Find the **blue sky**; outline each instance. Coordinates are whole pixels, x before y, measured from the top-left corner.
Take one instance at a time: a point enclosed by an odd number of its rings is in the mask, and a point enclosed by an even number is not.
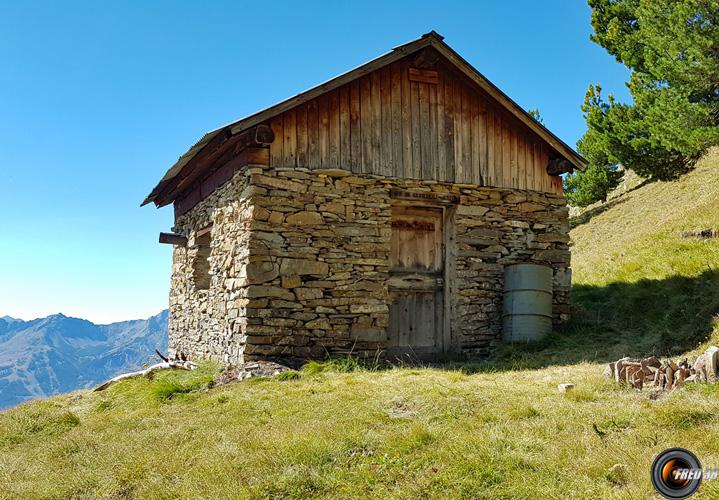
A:
[[[0,313],[27,319],[60,312],[102,323],[148,316],[166,308],[171,264],[171,247],[157,243],[157,234],[172,227],[172,208],[138,207],[168,167],[205,132],[295,94],[435,28],[447,42],[524,108],[539,108],[548,127],[572,146],[585,130],[579,107],[589,83],[602,82],[603,88],[626,100],[627,71],[600,47],[590,42],[590,10],[582,1],[362,2],[189,2],[185,1],[47,2],[0,2]]]

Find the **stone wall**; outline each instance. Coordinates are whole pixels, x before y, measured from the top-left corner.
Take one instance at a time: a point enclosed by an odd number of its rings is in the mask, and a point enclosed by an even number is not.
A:
[[[504,265],[529,261],[554,267],[554,313],[557,322],[567,319],[570,281],[568,241],[568,214],[564,197],[552,194],[351,174],[343,170],[275,169],[255,167],[242,171],[178,221],[174,230],[189,237],[188,248],[175,248],[171,296],[170,349],[194,357],[210,357],[231,362],[242,362],[245,357],[318,357],[345,352],[372,355],[384,346],[389,312],[389,294],[387,288],[391,207],[390,188],[459,195],[460,201],[447,228],[451,237],[447,250],[452,346],[465,352],[484,354],[501,340]],[[206,291],[193,289],[192,268],[194,234],[212,222],[211,287]]]
[[[386,337],[389,295],[386,283],[389,269],[390,209],[387,184],[376,178],[361,178],[344,171],[306,171],[288,169],[284,170],[268,170],[262,174],[252,175],[250,181],[258,189],[253,201],[257,210],[252,226],[250,253],[251,266],[267,271],[264,275],[258,271],[248,291],[252,303],[248,306],[246,355],[321,357],[328,352],[374,352]]]
[[[244,348],[241,326],[245,313],[240,291],[248,260],[249,244],[249,225],[252,219],[252,208],[249,204],[249,196],[252,190],[248,183],[247,172],[241,172],[186,214],[177,219],[173,231],[188,236],[188,247],[175,247],[173,253],[173,270],[171,280],[170,301],[169,342],[171,354],[183,353],[193,359],[211,358],[226,362],[241,362]],[[209,290],[198,290],[193,279],[193,263],[199,252],[196,246],[197,232],[211,225],[211,251],[209,260],[211,281]]]
[[[568,210],[564,196],[526,191],[490,189],[454,185],[452,191],[461,193],[461,203],[457,208],[455,220],[456,262],[456,277],[452,305],[452,315],[455,319],[453,334],[464,352],[487,354],[491,347],[501,342],[502,330],[502,305],[504,286],[504,266],[512,264],[529,262],[553,267],[553,311],[555,325],[569,319],[569,294],[571,286]]]

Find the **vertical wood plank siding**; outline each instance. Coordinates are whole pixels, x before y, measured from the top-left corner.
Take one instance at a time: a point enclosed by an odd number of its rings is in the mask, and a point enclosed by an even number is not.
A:
[[[343,168],[354,172],[521,189],[558,193],[562,192],[562,178],[548,175],[545,170],[550,154],[549,146],[464,77],[439,62],[436,82],[410,80],[410,61],[404,59],[380,69],[273,118],[269,123],[277,138],[270,147],[271,165],[276,167]]]

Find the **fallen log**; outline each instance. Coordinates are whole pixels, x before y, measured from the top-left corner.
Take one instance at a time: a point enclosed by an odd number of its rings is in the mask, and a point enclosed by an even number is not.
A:
[[[187,361],[163,361],[163,362],[152,365],[143,370],[122,374],[112,378],[95,388],[94,392],[102,391],[108,388],[112,384],[121,380],[138,377],[147,377],[157,371],[167,369],[173,369],[192,370],[197,367],[194,363]]]
[[[675,370],[672,363],[670,363],[665,372],[666,376],[666,382],[667,386],[669,389],[673,388],[674,382],[674,376]]]
[[[680,368],[676,373],[674,387],[676,388],[681,387],[683,386],[686,379],[689,375],[690,371],[689,370],[684,368]]]
[[[708,372],[706,368],[707,363],[706,362],[706,358],[704,355],[700,355],[693,364],[692,369],[696,376],[696,380],[700,382],[708,382]]]
[[[643,385],[643,377],[640,364],[631,362],[624,362],[624,371],[625,369],[624,381],[628,383],[634,387],[634,388],[641,389]]]
[[[634,362],[638,364],[640,360],[634,358],[624,357],[616,362],[614,368],[613,372],[616,383],[627,382],[627,368],[630,366],[634,366]]]

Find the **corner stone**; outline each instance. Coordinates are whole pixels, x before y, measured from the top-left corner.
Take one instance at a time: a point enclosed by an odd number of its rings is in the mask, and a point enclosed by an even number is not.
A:
[[[462,215],[481,216],[490,210],[486,207],[478,205],[470,205],[472,206],[464,205],[459,205],[457,208],[457,214]]]
[[[252,262],[248,263],[246,269],[247,281],[251,284],[258,284],[270,281],[277,277],[279,273],[278,266],[271,262],[263,261],[258,262]]]
[[[287,224],[298,225],[317,225],[325,223],[322,215],[316,212],[302,211],[297,213],[287,216],[285,220]]]
[[[247,289],[247,298],[274,297],[290,301],[295,301],[295,295],[290,291],[280,287],[257,285],[250,285]]]
[[[280,276],[298,276],[305,275],[326,276],[329,272],[329,266],[326,262],[322,262],[313,260],[284,258],[282,261],[280,267]]]
[[[542,261],[546,261],[554,263],[568,263],[570,260],[570,252],[565,250],[545,250],[537,252],[534,256],[534,260]]]

